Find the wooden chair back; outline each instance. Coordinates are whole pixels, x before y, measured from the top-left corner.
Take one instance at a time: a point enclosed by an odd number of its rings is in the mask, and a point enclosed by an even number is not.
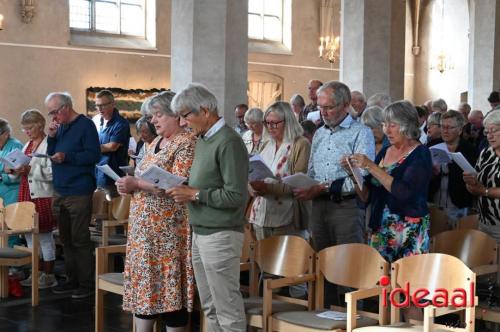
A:
[[[104,190],[100,189],[96,189],[93,194],[92,201],[92,215],[94,219],[105,219],[109,218],[109,201],[107,200],[106,193]]]
[[[123,220],[128,219],[129,215],[131,198],[131,195],[126,195],[124,196],[119,196],[112,199],[111,204],[111,216],[116,220]]]
[[[256,245],[255,260],[261,271],[267,273],[284,277],[291,277],[313,272],[313,263],[314,251],[306,240],[298,236],[285,235],[287,236],[274,236],[258,241]]]
[[[478,229],[479,225],[479,215],[477,214],[473,214],[475,215],[471,215],[460,218],[457,223],[457,229]]]
[[[30,230],[34,229],[38,230],[36,209],[35,208],[35,204],[32,202],[17,202],[19,203],[8,204],[4,209],[4,218],[5,224],[10,230],[17,231]]]
[[[248,263],[250,260],[251,251],[251,247],[256,241],[256,240],[253,234],[250,224],[246,224],[244,228],[244,240],[242,250],[242,254],[240,259],[240,263]]]
[[[459,230],[455,230],[443,232],[436,235],[431,239],[430,251],[434,253],[441,253],[453,256],[458,258],[470,268],[487,265],[492,265],[497,263],[497,244],[495,240],[485,233],[477,230],[469,229],[461,229]]]
[[[430,217],[430,225],[429,236],[431,237],[439,233],[446,231],[450,229],[449,223],[449,219],[445,212],[436,207],[429,207]]]
[[[472,283],[476,282],[476,275],[466,264],[454,256],[437,253],[430,253],[405,257],[400,259],[392,264],[391,269],[392,274],[391,281],[393,289],[397,287],[402,288],[409,284],[410,295],[414,293],[416,289],[423,288],[429,290],[430,294],[424,298],[431,300],[436,293],[436,289],[441,289],[446,290],[451,297],[456,289],[462,289],[469,292]],[[466,296],[467,306],[474,306],[476,303],[470,303],[470,295]]]
[[[317,255],[316,262],[316,275],[321,275],[330,282],[338,285],[360,289],[374,287],[379,281],[381,276],[389,274],[389,264],[380,254],[377,250],[372,247],[365,244],[353,243],[334,246],[321,250]]]

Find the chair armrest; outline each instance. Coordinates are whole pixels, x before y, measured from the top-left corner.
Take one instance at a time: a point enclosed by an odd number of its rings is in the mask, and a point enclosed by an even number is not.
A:
[[[370,288],[366,289],[360,289],[355,291],[349,292],[345,294],[345,301],[346,303],[353,302],[371,297],[379,296],[384,288],[384,287],[377,286],[377,287]]]
[[[489,265],[486,265],[478,266],[470,269],[475,273],[476,273],[476,276],[486,275],[487,274],[491,274],[499,272],[499,270],[500,266],[497,264],[493,264]]]
[[[14,249],[30,253],[32,253],[32,249],[24,246],[17,246],[17,245],[13,247]]]
[[[126,253],[126,245],[113,245],[115,246],[96,247],[96,279],[100,274],[108,273],[108,257],[110,254],[121,253]]]
[[[103,220],[102,222],[102,226],[103,228],[108,227],[113,227],[120,226],[124,225],[128,223],[128,219],[124,219],[122,220]]]
[[[460,311],[465,309],[469,307],[455,307],[451,306],[445,307],[436,307],[430,304],[424,308],[424,315],[427,310],[428,314],[428,317],[437,317],[448,314]],[[478,298],[476,295],[474,298],[474,306],[478,306]]]
[[[33,229],[27,229],[25,230],[6,230],[0,231],[0,236],[5,235],[9,236],[12,235],[32,234],[34,233],[38,234],[38,231],[37,231]]]
[[[316,279],[315,275],[311,274],[306,274],[306,275],[294,277],[284,277],[277,279],[265,279],[264,282],[264,287],[268,289],[272,289],[279,288],[287,286],[296,285],[306,282],[313,281]]]
[[[386,287],[377,286],[372,288],[364,289],[360,289],[355,291],[349,292],[345,294],[345,301],[347,305],[347,331],[351,331],[356,328],[357,301],[375,296],[380,297],[384,289],[389,289]],[[387,313],[385,309],[382,305],[379,305],[379,309],[378,316],[379,324],[385,324],[387,319],[386,315]]]

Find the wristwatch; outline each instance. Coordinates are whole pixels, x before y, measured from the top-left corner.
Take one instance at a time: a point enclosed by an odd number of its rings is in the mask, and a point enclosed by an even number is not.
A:
[[[197,191],[194,196],[194,200],[195,202],[199,202],[200,200],[200,191]]]

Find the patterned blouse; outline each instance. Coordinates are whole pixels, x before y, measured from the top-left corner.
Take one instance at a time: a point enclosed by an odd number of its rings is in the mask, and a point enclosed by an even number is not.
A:
[[[478,179],[486,188],[500,187],[500,158],[496,153],[492,147],[483,150],[477,162],[475,167],[478,172]],[[493,226],[500,225],[500,199],[495,199],[483,196],[480,196],[478,200],[480,212],[480,222],[484,224]]]

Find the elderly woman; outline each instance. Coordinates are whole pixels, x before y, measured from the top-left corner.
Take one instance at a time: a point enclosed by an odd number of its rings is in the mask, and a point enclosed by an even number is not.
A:
[[[294,201],[292,188],[279,181],[283,177],[301,172],[306,174],[310,152],[310,142],[302,135],[304,131],[293,114],[289,104],[285,102],[274,102],[266,111],[264,117],[264,136],[269,137],[269,141],[265,144],[260,153],[261,158],[273,173],[277,179],[266,179],[262,181],[254,181],[250,183],[257,196],[253,203],[251,210],[249,221],[253,226],[258,240],[275,235],[283,235],[299,233],[308,220],[297,220],[301,217],[297,211],[294,215]]]
[[[155,126],[151,122],[151,118],[148,116],[142,116],[136,123],[136,128],[138,135],[139,133],[140,140],[137,145],[136,150],[131,153],[136,156],[135,159],[136,167],[140,163],[144,156],[147,148],[153,141],[157,136]]]
[[[191,238],[187,215],[187,207],[183,204],[178,204],[170,197],[150,183],[136,177],[126,176],[117,181],[117,188],[120,194],[133,194],[130,213],[125,266],[123,307],[134,314],[138,332],[152,331],[154,319],[160,316],[166,321],[167,331],[182,331],[188,320],[188,314],[192,309],[194,293],[194,280],[191,259]],[[169,107],[174,94],[170,92],[164,92],[152,98],[148,106],[158,135],[146,149],[145,155],[136,172],[140,174],[152,166],[157,166],[175,175],[188,177],[193,158],[195,141],[193,136],[180,127],[179,118]]]
[[[427,122],[427,141],[426,146],[429,147],[443,142],[441,135],[441,117],[442,113],[438,112],[434,112],[428,117]]]
[[[302,112],[305,106],[305,102],[303,97],[301,95],[297,94],[296,94],[292,96],[290,100],[290,103],[292,107],[293,113],[295,116],[297,120],[299,120],[301,112]]]
[[[13,203],[17,202],[19,185],[19,177],[15,175],[13,171],[5,165],[0,162],[0,198],[2,198],[4,206]],[[23,146],[21,142],[11,136],[11,127],[7,120],[0,118],[0,157],[4,157],[14,150],[17,149],[21,150]]]
[[[490,112],[484,120],[483,124],[485,128],[484,133],[486,136],[490,147],[482,151],[478,159],[475,167],[478,173],[474,174],[464,173],[463,176],[467,190],[478,198],[480,217],[480,225],[479,229],[496,239],[497,243],[500,243],[500,168],[500,110],[495,110]]]
[[[392,145],[382,149],[373,162],[363,154],[354,154],[349,158],[355,167],[363,168],[369,172],[362,190],[356,185],[356,189],[362,200],[371,202],[371,212],[369,224],[372,233],[368,243],[378,250],[390,263],[402,257],[427,252],[429,248],[429,212],[427,206],[427,198],[428,186],[432,171],[431,157],[428,148],[420,144],[419,139],[420,134],[418,114],[414,106],[406,101],[398,101],[387,106],[383,111],[384,123],[384,131]]]
[[[467,190],[463,178],[463,170],[453,161],[448,164],[434,165],[434,174],[430,184],[429,199],[447,214],[450,224],[450,228],[455,228],[457,222],[461,217],[466,216],[473,203],[473,197]],[[441,136],[449,152],[460,152],[473,166],[477,159],[477,154],[473,145],[461,138],[462,129],[465,123],[465,120],[460,112],[450,110],[441,114]]]
[[[245,123],[249,130],[244,133],[242,137],[244,143],[246,147],[249,154],[254,154],[259,152],[264,142],[263,139],[263,113],[261,109],[257,108],[252,108],[245,113],[244,118]]]
[[[372,106],[365,109],[361,116],[361,121],[363,124],[371,129],[375,140],[375,151],[377,155],[383,148],[388,147],[390,143],[384,132],[382,128],[384,120],[382,110],[379,106]]]
[[[57,282],[53,272],[56,257],[55,250],[55,243],[52,232],[56,227],[56,221],[52,212],[52,199],[54,195],[54,190],[52,182],[52,165],[50,159],[45,157],[37,157],[34,155],[29,164],[13,171],[20,177],[20,185],[18,201],[30,201],[34,203],[38,214],[39,226],[39,239],[43,262],[43,271],[39,276],[39,288],[42,289],[56,286]],[[31,109],[22,113],[21,118],[21,123],[22,131],[28,136],[29,140],[25,145],[23,149],[23,153],[30,156],[35,153],[46,155],[47,151],[47,136],[44,131],[46,120],[38,109]],[[30,234],[25,235],[27,241],[28,247],[32,248],[32,238]],[[21,282],[23,286],[31,286],[31,277]]]

